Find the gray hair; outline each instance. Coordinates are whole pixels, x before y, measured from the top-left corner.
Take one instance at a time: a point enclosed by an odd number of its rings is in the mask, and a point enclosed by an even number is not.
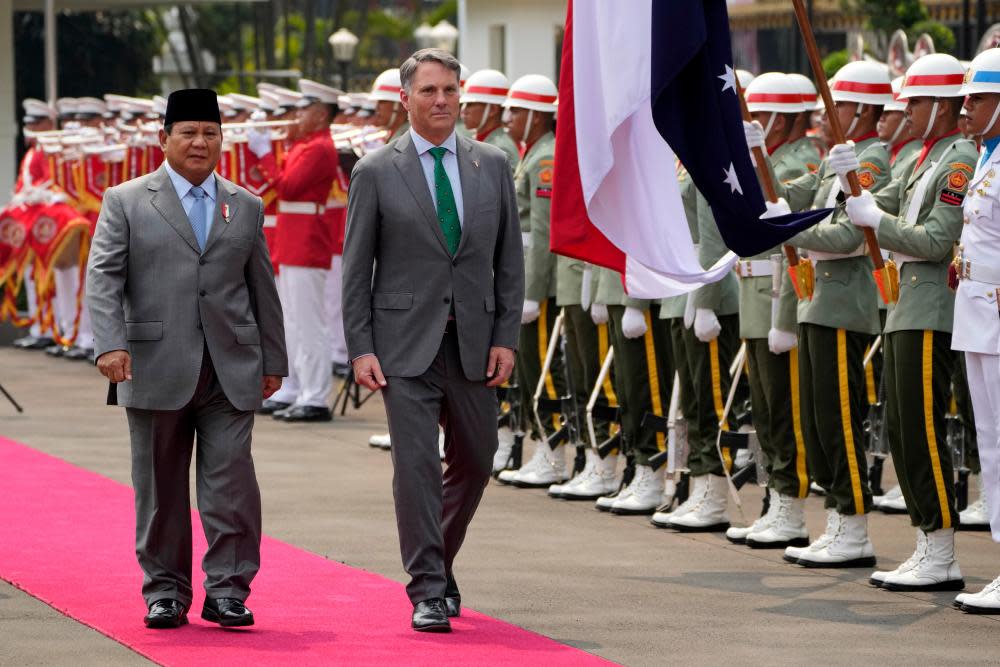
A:
[[[445,50],[437,48],[426,48],[417,51],[408,58],[400,67],[400,79],[403,88],[409,95],[412,81],[418,67],[421,63],[432,62],[438,63],[455,73],[456,79],[460,81],[461,69],[461,64],[452,54]]]

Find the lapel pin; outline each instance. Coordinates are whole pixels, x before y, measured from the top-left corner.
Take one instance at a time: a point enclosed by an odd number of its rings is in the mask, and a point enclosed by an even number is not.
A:
[[[478,168],[479,166],[479,161],[477,160],[473,160],[473,164],[475,168]]]
[[[230,220],[230,208],[228,203],[222,203],[222,215],[225,223],[229,224]]]

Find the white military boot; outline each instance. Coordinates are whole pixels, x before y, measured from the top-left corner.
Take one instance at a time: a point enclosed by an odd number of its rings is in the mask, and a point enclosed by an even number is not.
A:
[[[985,587],[979,593],[967,593],[959,594],[956,598],[953,605],[969,613],[980,614],[1000,614],[1000,576]]]
[[[990,531],[988,508],[987,509],[986,498],[981,475],[977,475],[979,491],[979,498],[974,502],[969,504],[964,510],[960,512],[960,522],[957,530],[967,531]]]
[[[544,442],[540,442],[536,448],[532,461],[526,466],[517,471],[510,483],[514,486],[521,488],[543,488],[567,480],[565,454],[566,444],[559,445],[553,450]]]
[[[611,513],[619,515],[644,515],[652,514],[661,501],[664,489],[664,469],[653,470],[649,465],[637,465],[635,475],[630,485],[632,491],[625,498],[618,497],[609,509]]]
[[[810,546],[798,559],[798,564],[805,567],[828,568],[873,567],[876,561],[873,548],[868,536],[867,515],[840,515],[838,530],[828,544],[815,552]]]
[[[703,499],[708,490],[707,476],[689,477],[689,494],[686,500],[671,512],[655,512],[649,521],[655,526],[661,528],[669,528],[671,519],[681,516],[690,511],[700,503]]]
[[[726,530],[729,526],[729,518],[727,513],[728,499],[728,482],[724,476],[714,475],[706,475],[706,489],[699,503],[683,514],[670,516],[668,527],[683,532],[712,532]]]
[[[873,507],[885,513],[894,514],[906,514],[907,510],[904,497],[900,486],[896,485],[888,491],[885,495],[873,497]]]
[[[838,531],[840,526],[841,515],[832,509],[828,509],[826,526],[823,533],[815,540],[806,547],[791,546],[786,548],[783,557],[785,561],[797,564],[800,557],[804,554],[810,551],[818,551],[823,549],[831,541]]]
[[[768,488],[767,490],[769,501],[766,513],[757,518],[751,525],[743,527],[730,527],[725,534],[727,540],[735,544],[744,544],[748,535],[755,531],[760,532],[769,526],[774,517],[777,510],[777,498],[778,494],[772,489]]]
[[[578,482],[564,487],[561,497],[567,500],[594,500],[612,493],[618,488],[617,467],[618,455],[609,455],[602,459],[598,453],[588,448],[588,457],[592,451],[594,464],[589,475],[581,475],[577,477]]]
[[[564,483],[553,484],[548,488],[547,492],[550,497],[557,498],[561,498],[564,491],[580,483],[586,477],[592,474],[596,466],[595,458],[599,458],[593,450],[589,447],[585,449],[585,467],[568,481]]]
[[[504,470],[510,458],[515,441],[515,437],[513,432],[510,428],[505,426],[498,429],[498,448],[494,456],[492,467],[493,474],[496,474]]]
[[[368,443],[370,447],[386,450],[391,449],[391,442],[389,433],[383,434],[374,434],[370,436]]]
[[[804,509],[804,499],[783,495],[776,492],[772,494],[771,506],[778,506],[770,523],[759,530],[755,528],[745,539],[746,545],[756,549],[769,549],[791,547],[803,547],[809,545],[808,532],[805,524]]]
[[[876,587],[881,587],[887,577],[894,575],[898,575],[908,571],[924,558],[927,548],[927,540],[926,533],[919,529],[916,529],[916,547],[914,553],[893,570],[889,571],[874,571],[870,577],[869,583]]]
[[[897,591],[955,591],[964,589],[964,581],[954,553],[954,528],[935,530],[925,534],[925,548],[923,556],[910,568],[903,572],[887,574],[881,586],[884,590]]]

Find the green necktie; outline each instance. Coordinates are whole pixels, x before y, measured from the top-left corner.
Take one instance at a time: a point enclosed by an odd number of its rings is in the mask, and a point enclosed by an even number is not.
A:
[[[450,253],[453,256],[457,251],[461,237],[461,227],[454,195],[451,184],[443,164],[443,158],[448,150],[441,146],[428,149],[435,161],[435,169],[434,169],[437,210],[438,219]]]

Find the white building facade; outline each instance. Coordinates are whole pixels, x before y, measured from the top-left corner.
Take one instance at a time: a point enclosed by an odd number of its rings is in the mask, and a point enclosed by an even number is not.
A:
[[[567,8],[567,0],[458,0],[458,25],[459,31],[458,58],[473,71],[488,68],[497,69],[505,73],[512,82],[524,74],[542,74],[556,81],[558,77],[559,50],[561,46]]]

